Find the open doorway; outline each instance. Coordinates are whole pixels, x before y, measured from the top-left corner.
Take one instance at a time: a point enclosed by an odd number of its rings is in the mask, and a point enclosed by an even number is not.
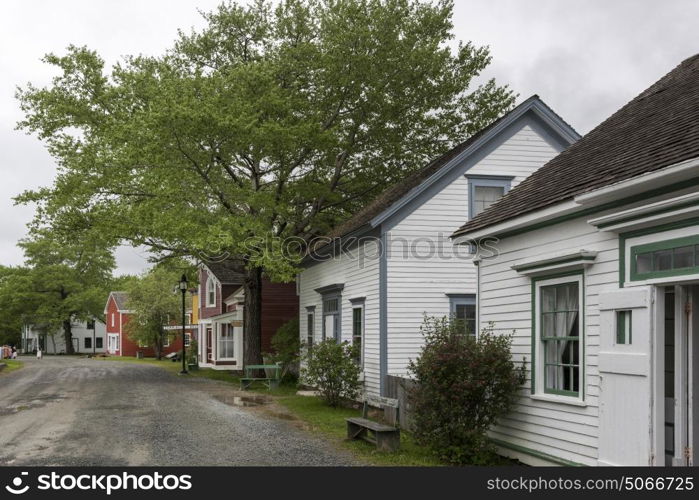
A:
[[[663,287],[659,290],[663,296],[662,304],[663,322],[662,342],[658,343],[663,347],[663,369],[658,371],[663,377],[664,429],[663,427],[664,442],[665,466],[694,465],[699,435],[699,345],[699,285],[677,285]]]

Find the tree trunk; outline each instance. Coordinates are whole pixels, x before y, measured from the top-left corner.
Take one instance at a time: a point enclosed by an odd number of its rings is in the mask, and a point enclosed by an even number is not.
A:
[[[261,324],[262,316],[261,312],[262,300],[262,268],[247,269],[244,281],[244,290],[245,294],[244,305],[244,328],[243,326],[244,337],[243,341],[244,347],[243,359],[244,365],[261,364],[262,360],[262,339]]]
[[[72,342],[72,335],[71,320],[64,320],[63,323],[64,336],[66,348],[66,354],[70,355],[75,353],[74,348]]]
[[[162,359],[162,354],[164,342],[164,334],[162,330],[158,336],[157,335],[156,341],[154,345],[154,349],[157,361]]]

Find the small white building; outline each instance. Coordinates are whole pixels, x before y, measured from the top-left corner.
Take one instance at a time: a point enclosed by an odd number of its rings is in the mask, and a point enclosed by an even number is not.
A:
[[[476,274],[469,249],[455,247],[448,237],[463,223],[464,218],[475,216],[579,138],[578,134],[535,95],[480,132],[403,181],[389,188],[355,216],[337,228],[322,247],[318,247],[304,262],[304,271],[298,275],[301,338],[306,344],[328,338],[360,344],[365,390],[368,396],[386,396],[387,375],[404,376],[410,360],[419,356],[423,341],[420,329],[425,315],[438,316],[454,315],[462,320],[472,334],[475,328]]]
[[[502,452],[530,464],[638,465],[696,465],[699,432],[699,55],[689,58],[476,218],[469,221],[453,235],[457,243],[489,242],[494,251],[478,256],[478,324],[495,323],[498,332],[514,333],[513,358],[526,364],[529,381],[523,388],[516,409],[490,432]]]
[[[95,318],[94,322],[79,321],[75,320],[71,324],[73,346],[75,353],[105,353],[106,341],[106,325],[101,321]],[[66,354],[66,347],[64,333],[62,328],[52,332],[48,332],[43,328],[32,325],[26,325],[23,334],[24,352],[33,352],[40,348],[46,354]]]

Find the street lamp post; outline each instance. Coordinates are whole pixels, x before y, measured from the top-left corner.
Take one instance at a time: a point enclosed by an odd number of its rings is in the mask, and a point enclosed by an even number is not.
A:
[[[180,373],[182,375],[188,374],[186,367],[186,333],[185,331],[186,319],[185,296],[188,288],[188,284],[187,279],[185,274],[183,274],[179,283],[179,288],[181,292],[182,300],[182,369]]]

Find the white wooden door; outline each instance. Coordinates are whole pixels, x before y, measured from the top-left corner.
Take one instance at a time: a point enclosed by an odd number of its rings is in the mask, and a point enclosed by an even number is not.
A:
[[[644,466],[652,464],[652,445],[648,430],[652,427],[650,374],[652,331],[651,327],[652,299],[653,290],[649,287],[635,287],[631,289],[621,289],[599,293],[600,322],[600,340],[598,364],[600,384],[599,403],[599,438],[598,461],[600,465],[613,466]],[[622,343],[617,339],[618,313],[631,312],[631,336]]]

